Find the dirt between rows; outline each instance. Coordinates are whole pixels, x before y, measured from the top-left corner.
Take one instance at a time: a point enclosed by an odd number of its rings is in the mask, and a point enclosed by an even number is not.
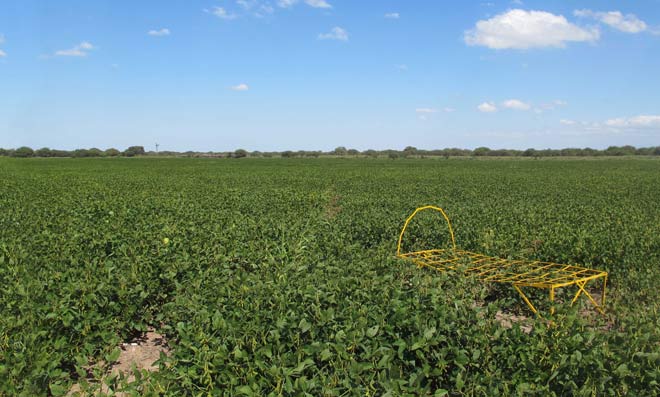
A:
[[[161,352],[169,356],[169,349],[165,337],[151,329],[135,338],[120,345],[121,352],[117,361],[112,364],[107,372],[101,380],[102,386],[100,392],[104,394],[110,392],[109,388],[104,384],[104,380],[116,375],[122,374],[126,375],[129,383],[134,380],[133,367],[140,371],[144,370],[153,372],[158,370],[158,366],[153,364],[160,358]],[[76,382],[72,387],[67,395],[70,396],[82,396],[81,386]],[[112,395],[122,397],[126,395],[125,393],[117,392]],[[102,366],[105,364],[101,362],[96,365]]]

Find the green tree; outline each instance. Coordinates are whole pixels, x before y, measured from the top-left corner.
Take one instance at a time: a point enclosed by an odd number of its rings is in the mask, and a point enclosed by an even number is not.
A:
[[[527,157],[535,157],[537,156],[537,152],[536,150],[532,148],[527,148],[522,154],[522,156]]]
[[[14,151],[13,150],[12,156],[15,157],[25,158],[29,157],[33,157],[34,153],[33,149],[29,147],[23,146],[24,147],[20,147]]]
[[[124,156],[128,157],[132,157],[145,154],[145,151],[143,146],[132,146],[128,148],[123,152]]]
[[[80,158],[90,157],[90,153],[89,150],[85,149],[77,149],[73,151],[73,157]]]
[[[51,152],[51,156],[54,157],[72,157],[72,153],[68,151],[62,150],[52,149]]]
[[[346,148],[347,147],[341,146],[334,149],[333,154],[339,156],[345,156],[348,152]]]
[[[37,157],[52,157],[52,151],[48,148],[46,146],[35,151],[34,155]]]
[[[236,158],[242,158],[247,157],[248,153],[246,150],[242,149],[238,149],[234,151],[231,157]]]
[[[418,153],[418,149],[415,147],[412,146],[408,146],[404,148],[403,153],[404,157],[408,158],[409,157],[416,155]]]
[[[489,155],[490,151],[491,151],[490,148],[486,147],[479,147],[475,149],[474,148],[473,155],[476,156],[485,156]]]
[[[119,150],[118,150],[114,148],[110,148],[105,150],[104,155],[107,157],[116,157],[122,154],[121,153]]]
[[[373,158],[377,158],[378,156],[378,152],[376,150],[370,149],[365,151],[364,150],[364,154],[369,157]]]
[[[88,151],[89,157],[102,157],[104,153],[104,152],[97,148],[89,148]]]

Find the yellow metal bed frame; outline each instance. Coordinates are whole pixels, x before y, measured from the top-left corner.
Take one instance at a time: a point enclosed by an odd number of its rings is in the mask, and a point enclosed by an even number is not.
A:
[[[606,285],[608,276],[607,272],[583,267],[556,263],[526,260],[516,260],[493,257],[457,249],[452,226],[448,217],[442,208],[430,205],[418,208],[407,218],[399,236],[397,247],[397,256],[411,261],[421,267],[427,267],[440,271],[456,270],[485,282],[491,282],[511,284],[534,313],[539,313],[527,295],[521,289],[527,287],[549,289],[549,301],[555,302],[555,289],[574,285],[578,287],[572,301],[572,306],[583,293],[600,313],[604,315]],[[419,212],[425,210],[434,210],[441,213],[448,225],[452,245],[452,249],[432,249],[405,253],[401,252],[403,236],[410,222]],[[601,303],[597,303],[593,296],[586,289],[587,283],[602,279]]]

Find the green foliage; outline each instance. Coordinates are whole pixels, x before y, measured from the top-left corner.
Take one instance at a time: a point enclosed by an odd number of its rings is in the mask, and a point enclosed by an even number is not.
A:
[[[119,344],[152,325],[167,335],[172,353],[161,358],[159,373],[138,372],[132,384],[124,375],[106,379],[108,387],[135,395],[298,395],[481,396],[502,395],[658,395],[660,378],[660,294],[657,287],[660,277],[660,162],[654,159],[562,160],[366,160],[246,159],[242,161],[193,159],[1,159],[0,173],[0,395],[65,395],[75,380],[91,390],[101,387],[89,375],[90,363],[116,360]],[[460,247],[493,255],[578,263],[610,271],[607,317],[596,315],[584,301],[573,307],[559,303],[555,315],[546,319],[529,318],[530,334],[516,324],[506,329],[495,319],[498,309],[530,315],[514,291],[427,270],[393,258],[400,226],[414,208],[423,204],[437,204],[448,210]],[[411,224],[405,247],[447,245],[446,225],[434,214],[422,214]],[[559,291],[558,301],[569,299],[569,291]]]
[[[333,152],[333,154],[337,155],[338,156],[344,156],[346,155],[348,151],[347,151],[346,147],[342,146],[338,146],[340,147],[335,148]]]
[[[11,153],[12,157],[17,157],[21,158],[32,157],[34,154],[34,150],[29,147],[24,146],[18,148]]]
[[[238,149],[233,153],[232,157],[235,158],[242,158],[247,157],[248,153],[246,150],[242,149]]]
[[[35,151],[34,154],[37,157],[52,157],[52,153],[51,149],[47,148],[46,146]]]
[[[143,146],[130,146],[130,147],[126,149],[123,153],[124,156],[129,157],[137,156],[146,154]]]
[[[105,150],[103,155],[107,157],[116,157],[121,155],[121,152],[118,150],[114,148],[110,148]]]

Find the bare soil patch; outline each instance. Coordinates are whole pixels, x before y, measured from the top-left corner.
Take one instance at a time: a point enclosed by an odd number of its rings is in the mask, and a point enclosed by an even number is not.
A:
[[[123,374],[126,378],[127,384],[135,380],[133,373],[134,368],[139,371],[145,370],[151,372],[158,371],[158,366],[154,364],[160,357],[161,352],[167,355],[169,354],[169,349],[165,337],[153,330],[149,330],[135,338],[120,345],[121,352],[117,361],[111,364],[104,376],[100,379],[101,387],[100,394],[105,394],[110,392],[109,388],[105,384],[105,380]],[[85,395],[82,391],[80,384],[76,383],[72,387],[68,394],[70,396],[80,396]],[[117,392],[113,395],[120,397],[125,396],[125,393]],[[105,367],[105,362],[99,362],[95,366]],[[97,382],[90,374],[91,379],[87,379],[89,383]],[[92,372],[90,367],[89,374]]]

